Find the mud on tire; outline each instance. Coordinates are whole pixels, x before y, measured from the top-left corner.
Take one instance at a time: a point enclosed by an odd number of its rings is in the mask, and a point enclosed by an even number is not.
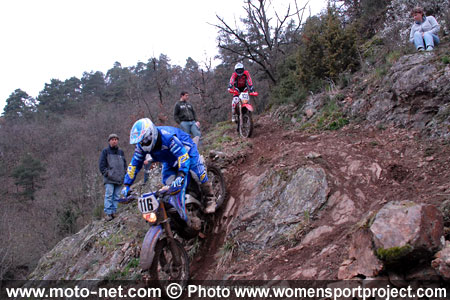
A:
[[[243,137],[247,138],[251,137],[253,130],[253,122],[252,118],[251,113],[250,111],[246,111],[248,112],[242,114],[242,125],[239,129],[240,135]]]
[[[156,281],[163,292],[170,283],[175,282],[184,287],[186,286],[189,279],[189,260],[187,252],[179,241],[174,239],[174,245],[175,249],[172,249],[167,239],[165,238],[158,241],[155,247],[155,255],[151,266],[148,271],[151,279]],[[176,254],[180,259],[180,265],[176,266],[175,258]]]
[[[213,187],[214,195],[216,196],[216,200],[217,208],[218,208],[222,205],[226,198],[227,194],[225,182],[224,178],[222,173],[218,167],[212,164],[207,164],[207,168],[208,180],[211,180],[211,183]]]

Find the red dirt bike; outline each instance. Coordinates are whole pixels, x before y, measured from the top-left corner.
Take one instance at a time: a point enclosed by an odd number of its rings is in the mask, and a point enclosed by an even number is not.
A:
[[[258,96],[258,93],[256,92],[249,93],[247,90],[240,92],[234,89],[229,89],[229,92],[234,95],[233,99],[233,103],[236,105],[235,110],[237,117],[236,124],[237,122],[237,130],[242,137],[247,138],[251,137],[253,130],[253,126],[252,113],[254,109],[250,102],[250,96]]]

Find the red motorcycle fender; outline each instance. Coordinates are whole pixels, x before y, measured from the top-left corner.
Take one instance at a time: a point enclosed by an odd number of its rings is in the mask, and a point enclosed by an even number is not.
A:
[[[250,111],[253,112],[253,108],[251,104],[243,104],[242,107],[245,108]]]
[[[155,253],[155,248],[156,244],[160,237],[162,233],[162,227],[163,226],[160,225],[156,226],[152,226],[147,232],[143,242],[140,254],[140,267],[143,269],[141,270],[145,270],[149,269],[152,263]]]

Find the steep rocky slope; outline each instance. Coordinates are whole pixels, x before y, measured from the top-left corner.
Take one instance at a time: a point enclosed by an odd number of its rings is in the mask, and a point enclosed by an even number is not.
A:
[[[433,53],[416,53],[400,57],[387,67],[385,76],[361,73],[349,86],[341,90],[334,88],[329,92],[310,96],[303,107],[283,106],[255,118],[254,137],[246,140],[239,138],[230,122],[219,124],[204,137],[205,155],[221,167],[226,177],[230,197],[218,212],[213,232],[188,246],[192,257],[192,277],[198,279],[339,279],[375,277],[418,281],[428,278],[439,280],[450,279],[450,247],[443,237],[449,235],[450,217],[450,133],[450,64],[445,59],[449,54],[446,41]],[[94,221],[77,234],[63,240],[50,252],[42,258],[30,279],[119,279],[143,278],[138,266],[140,246],[147,227],[138,214],[135,204],[120,207],[119,217],[112,222]],[[400,225],[388,223],[390,219],[406,220],[396,233],[382,231],[382,235],[391,237],[391,244],[380,239],[380,231]],[[153,182],[144,189],[156,189],[157,183]],[[408,263],[408,268],[401,267],[397,262]],[[395,218],[385,212],[396,212]]]
[[[439,206],[449,197],[450,188],[448,167],[450,149],[447,142],[421,140],[419,132],[391,127],[379,128],[366,124],[350,125],[338,131],[307,133],[295,129],[287,130],[268,116],[258,119],[255,136],[251,141],[229,141],[224,147],[227,151],[213,152],[218,162],[228,163],[227,174],[230,179],[231,197],[222,217],[221,227],[224,241],[220,251],[215,251],[214,245],[203,253],[208,258],[195,264],[200,270],[210,270],[205,277],[203,271],[196,275],[202,278],[259,279],[312,279],[338,279],[340,266],[348,259],[354,234],[366,226],[367,221],[388,202],[407,200]],[[374,259],[373,265],[382,264],[378,259]],[[234,133],[231,128],[228,133],[231,137]],[[367,265],[365,269],[369,270],[373,266]],[[228,150],[243,148],[235,152]]]
[[[367,220],[387,203],[406,200],[440,206],[450,195],[450,173],[447,167],[450,159],[450,148],[445,140],[431,141],[421,139],[420,132],[392,127],[378,128],[365,123],[346,126],[341,130],[310,133],[305,132],[277,121],[268,115],[257,118],[254,138],[247,140],[239,139],[229,124],[222,124],[216,133],[225,138],[220,145],[222,151],[211,151],[211,159],[224,168],[231,197],[218,213],[220,217],[213,234],[198,242],[199,247],[192,260],[192,277],[199,279],[303,279],[307,278],[338,279],[354,248],[352,240],[355,233],[366,226]],[[60,242],[51,252],[44,256],[30,279],[120,279],[141,278],[142,274],[137,266],[141,242],[147,228],[137,211],[135,204],[122,207],[118,218],[110,223],[95,221],[78,233]],[[381,262],[373,257],[373,266],[367,265],[355,273],[349,272],[354,276],[374,271],[370,268],[378,268],[376,273],[383,274]]]

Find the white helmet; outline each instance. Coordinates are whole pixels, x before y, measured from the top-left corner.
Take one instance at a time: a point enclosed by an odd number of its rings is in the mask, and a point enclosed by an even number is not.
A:
[[[156,143],[158,136],[158,131],[156,127],[149,118],[144,118],[135,122],[130,132],[130,144],[135,144],[139,143],[144,151],[149,152],[152,150]]]
[[[240,77],[244,72],[244,65],[241,63],[237,63],[235,66],[235,71]]]

